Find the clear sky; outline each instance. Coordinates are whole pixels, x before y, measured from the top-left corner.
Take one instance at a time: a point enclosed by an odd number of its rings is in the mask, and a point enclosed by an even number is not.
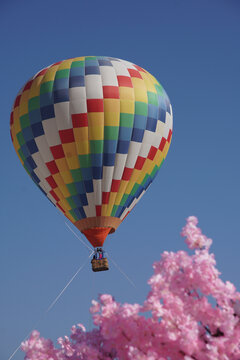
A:
[[[13,1],[2,0],[0,5],[1,71],[1,108],[1,210],[0,277],[1,290],[0,303],[0,359],[6,359],[40,318],[51,302],[87,257],[88,252],[66,227],[64,218],[39,191],[23,169],[12,146],[9,133],[9,117],[13,101],[18,91],[29,78],[42,68],[63,59],[87,55],[102,55],[115,57],[131,61],[148,70],[158,79],[168,93],[173,106],[174,122],[173,140],[166,160],[152,186],[117,231],[106,240],[106,249],[110,255],[135,283],[136,290],[112,264],[109,272],[93,274],[88,263],[59,301],[37,327],[43,336],[55,339],[70,332],[72,324],[83,323],[89,330],[92,326],[88,310],[92,299],[97,297],[99,293],[112,293],[119,302],[143,302],[148,290],[147,279],[152,275],[152,263],[159,259],[162,251],[175,251],[187,248],[179,234],[187,216],[196,215],[204,232],[214,240],[213,249],[223,279],[233,281],[239,290],[240,218],[240,163],[240,106],[239,102],[240,76],[240,0],[149,0],[145,2],[140,0],[102,1],[71,0]],[[14,359],[23,360],[23,352],[18,352]]]

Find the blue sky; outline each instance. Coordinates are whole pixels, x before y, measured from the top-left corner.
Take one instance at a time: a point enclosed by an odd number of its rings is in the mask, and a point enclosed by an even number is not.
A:
[[[88,310],[92,299],[97,297],[99,293],[112,293],[119,302],[143,302],[148,290],[147,279],[152,275],[152,263],[159,259],[162,250],[175,251],[186,248],[179,234],[187,216],[196,215],[204,232],[214,240],[213,249],[223,279],[232,281],[239,289],[239,267],[240,167],[239,163],[240,149],[239,137],[240,127],[239,87],[240,79],[240,4],[238,0],[182,0],[160,0],[143,2],[134,0],[110,1],[45,1],[2,1],[0,6],[1,70],[1,167],[1,207],[0,280],[1,286],[0,309],[0,358],[6,359],[40,318],[51,302],[87,257],[88,252],[66,227],[64,218],[44,197],[24,171],[14,151],[9,134],[9,117],[13,101],[20,87],[36,72],[54,62],[75,56],[94,55],[112,56],[131,61],[150,71],[164,87],[172,102],[174,118],[173,140],[166,160],[153,184],[134,210],[121,225],[116,233],[106,240],[106,250],[135,283],[136,290],[112,264],[109,272],[93,274],[88,263],[56,305],[37,326],[42,335],[54,339],[70,332],[71,325],[82,322],[88,329],[92,327]],[[23,360],[23,353],[18,352],[14,359]]]

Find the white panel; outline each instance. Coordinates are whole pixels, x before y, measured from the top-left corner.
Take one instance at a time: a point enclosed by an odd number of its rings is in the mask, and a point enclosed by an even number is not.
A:
[[[44,175],[40,168],[39,169],[38,167],[34,169],[34,173],[38,176],[38,178],[42,181],[47,177],[51,175],[49,172],[49,175],[46,175],[46,171]]]
[[[83,206],[84,211],[86,215],[86,217],[94,217],[96,216],[96,212],[95,207],[87,205],[88,206]]]
[[[70,105],[70,114],[74,114],[87,113],[87,104],[86,99],[80,99],[76,100],[71,100]]]
[[[163,137],[167,139],[168,137],[169,131],[169,127],[167,126],[165,126],[164,131]]]
[[[152,145],[157,148],[159,147],[162,137],[161,134],[157,133],[153,134],[155,135],[153,141]]]
[[[36,174],[39,179],[43,181],[45,178],[42,173],[40,169],[38,167],[33,170],[35,174]]]
[[[60,144],[61,142],[58,131],[55,118],[50,118],[52,119],[44,120],[42,123],[44,131],[49,147],[52,146],[54,146]]]
[[[127,68],[137,70],[134,65],[135,64],[133,64],[130,62],[123,60],[120,61],[127,67]]]
[[[154,132],[156,133],[150,132],[152,131],[145,130],[144,136],[143,139],[143,145],[148,143],[149,144],[157,148],[159,147],[160,143],[162,137],[160,133]],[[141,150],[142,152],[142,149]]]
[[[130,168],[134,168],[136,161],[137,158],[141,147],[141,143],[132,141],[130,143],[128,154],[126,165],[126,167]]]
[[[39,170],[40,172],[41,170],[42,175],[41,177],[45,178],[51,175],[47,167],[43,161],[43,160],[40,153],[38,152],[33,154],[32,153],[32,157],[36,164]]]
[[[171,129],[172,129],[173,122],[172,121],[172,117],[167,111],[166,114],[166,124],[170,130]]]
[[[86,75],[85,78],[86,89],[86,93],[87,99],[102,99],[103,97],[102,84],[101,75]]]
[[[83,99],[86,98],[86,91],[85,87],[72,87],[74,88],[69,88],[69,97],[70,101]]]
[[[149,153],[150,147],[151,149],[151,144],[147,143],[142,143],[141,149],[139,153],[139,156],[146,158],[147,158],[147,157]]]
[[[102,190],[102,192],[110,192],[112,180],[114,170],[114,166],[104,166],[103,169]]]
[[[45,179],[46,178],[51,175],[48,169],[45,164],[44,164],[41,159],[41,166],[34,169],[34,172],[40,180],[40,183],[38,185],[47,193],[53,189],[51,187]],[[35,160],[34,161],[37,163]],[[38,162],[39,164],[39,161]]]
[[[44,162],[49,162],[53,160],[53,157],[46,139],[45,135],[43,135],[36,138],[35,137],[35,141],[40,152]]]
[[[50,200],[50,201],[56,205],[57,201],[53,198],[51,194],[47,194],[47,196]],[[59,210],[60,210],[60,209],[59,208]]]
[[[153,145],[151,144],[154,142],[155,138],[155,133],[151,131],[147,130],[144,131],[143,141],[141,142],[146,143]]]
[[[162,134],[161,135],[161,137],[164,133],[164,131],[165,125],[162,121],[158,120],[157,122],[156,133]]]
[[[62,103],[58,103],[54,104],[54,109],[56,121],[57,126],[58,130],[62,130],[72,128],[72,122],[71,118],[69,114],[69,102],[60,102]]]
[[[127,157],[127,154],[122,154],[116,153],[115,162],[114,170],[113,179],[117,180],[121,180],[125,166]]]
[[[38,184],[43,190],[44,191],[47,193],[52,190],[50,186],[46,181],[45,179],[44,181],[40,181],[40,183]]]
[[[118,86],[118,83],[116,73],[113,67],[109,66],[100,66],[100,72],[102,79],[102,85],[105,86]]]
[[[97,179],[93,179],[93,184],[95,199],[95,205],[101,205],[102,203],[102,193],[101,184],[102,180],[101,179],[95,180]]]
[[[93,192],[91,193],[86,193],[87,198],[88,202],[89,205],[83,207],[86,215],[88,217],[92,217],[96,216],[95,200],[95,196]]]
[[[122,62],[116,61],[111,60],[111,62],[114,68],[117,75],[120,76],[126,76],[130,77],[129,74],[129,73],[126,67]]]

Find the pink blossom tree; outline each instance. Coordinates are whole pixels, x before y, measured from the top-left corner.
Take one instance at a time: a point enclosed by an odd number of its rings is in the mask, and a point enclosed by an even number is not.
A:
[[[91,310],[96,328],[88,333],[82,324],[72,327],[70,338],[66,336],[58,339],[59,347],[55,348],[52,341],[41,338],[39,333],[35,331],[31,334],[30,338],[22,344],[22,350],[26,353],[25,360],[108,360],[112,359],[129,360],[239,360],[240,356],[240,294],[230,282],[224,282],[219,278],[220,274],[216,267],[214,255],[209,253],[212,240],[203,235],[198,225],[197,217],[190,216],[187,220],[187,225],[182,229],[182,234],[189,248],[194,250],[194,254],[190,255],[184,251],[172,252],[164,252],[159,262],[153,263],[154,273],[149,282],[151,289],[143,305],[135,304],[121,304],[115,301],[111,295],[101,295],[98,302],[93,300]],[[145,312],[151,312],[151,317],[145,317]]]

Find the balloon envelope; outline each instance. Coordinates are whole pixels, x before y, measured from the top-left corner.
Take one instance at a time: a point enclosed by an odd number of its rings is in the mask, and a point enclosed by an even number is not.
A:
[[[62,61],[43,69],[27,82],[16,97],[12,110],[10,123],[13,145],[25,169],[39,188],[58,209],[81,231],[85,234],[93,246],[101,246],[108,233],[114,231],[137,203],[155,177],[168,152],[172,133],[172,110],[167,94],[157,80],[144,69],[127,61],[109,57],[87,56]]]

